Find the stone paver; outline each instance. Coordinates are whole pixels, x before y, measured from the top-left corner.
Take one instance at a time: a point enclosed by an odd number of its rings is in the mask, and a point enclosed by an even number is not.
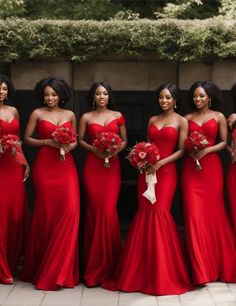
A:
[[[13,285],[9,286],[3,285],[0,284],[0,306],[236,306],[236,284],[229,284],[217,282],[208,284],[208,285],[194,290],[178,296],[168,295],[170,296],[152,296],[139,293],[135,293],[113,292],[105,290],[99,287],[93,288],[87,288],[82,284],[72,289],[62,289],[58,291],[48,291],[37,290],[30,284],[18,281],[16,281]]]

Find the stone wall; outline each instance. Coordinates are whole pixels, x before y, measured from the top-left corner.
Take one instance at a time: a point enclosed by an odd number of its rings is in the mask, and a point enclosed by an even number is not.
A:
[[[194,63],[188,63],[178,64],[170,62],[163,62],[151,60],[135,61],[114,61],[97,61],[80,64],[76,64],[66,61],[53,61],[40,61],[34,62],[16,63],[11,66],[11,78],[17,90],[32,90],[39,79],[52,75],[57,75],[62,77],[69,82],[74,90],[88,90],[93,82],[102,80],[109,82],[114,91],[154,91],[161,83],[168,82],[178,84],[182,90],[188,90],[192,83],[198,80],[210,80],[214,82],[223,90],[230,90],[231,86],[236,82],[236,61],[219,61],[212,64]]]

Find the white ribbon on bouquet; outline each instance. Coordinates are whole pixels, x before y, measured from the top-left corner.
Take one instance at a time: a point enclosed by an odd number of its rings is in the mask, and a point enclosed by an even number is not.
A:
[[[145,192],[142,195],[146,198],[153,204],[156,202],[155,185],[157,182],[156,173],[152,174],[147,174],[146,172],[145,176],[145,180],[147,184],[147,188]]]

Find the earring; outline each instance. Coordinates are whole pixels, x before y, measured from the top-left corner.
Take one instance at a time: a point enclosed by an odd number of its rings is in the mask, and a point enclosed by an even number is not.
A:
[[[177,109],[177,106],[175,101],[174,105],[174,109]]]
[[[46,103],[47,102],[43,101],[43,104],[46,105]]]
[[[208,103],[209,108],[211,108],[211,100],[209,100]]]
[[[63,100],[61,100],[61,103],[64,104],[66,102]]]
[[[97,108],[96,107],[95,101],[93,101],[92,106],[93,109]]]

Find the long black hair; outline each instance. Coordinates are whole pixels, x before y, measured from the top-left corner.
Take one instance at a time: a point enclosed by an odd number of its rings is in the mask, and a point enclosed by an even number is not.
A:
[[[179,109],[182,103],[182,97],[181,92],[177,85],[169,83],[164,84],[160,85],[156,92],[155,101],[157,101],[158,102],[157,105],[159,111],[162,112],[162,110],[159,104],[159,99],[160,94],[163,89],[168,89],[171,95],[176,102],[176,106],[177,110]]]
[[[214,110],[218,110],[221,104],[222,100],[222,95],[221,91],[217,85],[210,81],[196,81],[191,87],[189,91],[189,93],[188,102],[191,109],[196,110],[197,110],[197,108],[193,101],[193,97],[195,89],[198,87],[202,87],[205,91],[208,96],[211,100],[211,106],[210,108]]]
[[[1,74],[0,75],[0,84],[6,83],[5,84],[7,85],[8,91],[8,98],[11,99],[12,99],[15,93],[15,89],[13,84],[9,77],[5,75]]]

